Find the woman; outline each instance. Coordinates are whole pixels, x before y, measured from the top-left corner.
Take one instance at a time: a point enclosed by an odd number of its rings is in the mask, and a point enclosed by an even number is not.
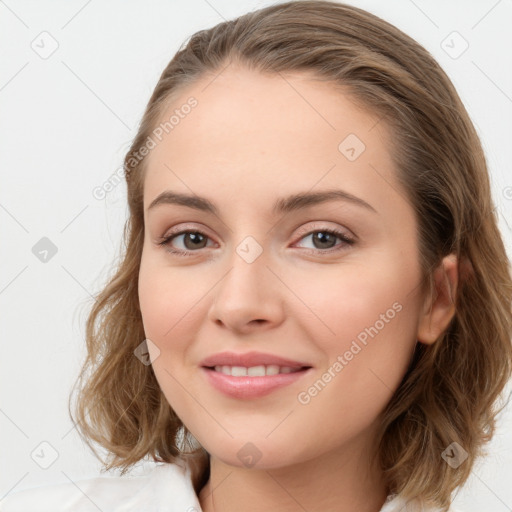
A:
[[[451,510],[452,492],[464,483],[495,429],[496,401],[511,375],[512,286],[509,263],[497,225],[483,150],[471,121],[450,80],[426,50],[392,25],[356,7],[320,0],[276,4],[195,34],[162,72],[125,162],[130,214],[126,228],[126,252],[118,270],[94,303],[87,325],[88,356],[82,372],[74,418],[85,440],[105,448],[109,455],[104,467],[126,470],[146,457],[161,463],[146,476],[94,479],[19,492],[5,499],[2,510],[174,510],[200,511],[320,510],[374,512]]]

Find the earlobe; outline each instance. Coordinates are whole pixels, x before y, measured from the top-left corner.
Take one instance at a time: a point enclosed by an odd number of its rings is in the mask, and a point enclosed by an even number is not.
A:
[[[444,258],[433,274],[434,284],[434,291],[432,297],[426,297],[424,306],[419,319],[417,337],[418,341],[427,344],[433,344],[447,328],[455,313],[455,301],[458,283],[458,275],[457,268],[458,262],[455,254],[450,254]]]

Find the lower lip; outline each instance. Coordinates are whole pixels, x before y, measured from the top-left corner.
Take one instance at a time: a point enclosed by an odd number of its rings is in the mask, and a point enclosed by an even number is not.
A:
[[[207,378],[214,388],[231,397],[246,399],[262,397],[280,388],[296,382],[310,372],[313,368],[309,368],[290,373],[256,377],[250,376],[235,377],[221,373],[209,368],[203,367],[200,369],[205,373]]]

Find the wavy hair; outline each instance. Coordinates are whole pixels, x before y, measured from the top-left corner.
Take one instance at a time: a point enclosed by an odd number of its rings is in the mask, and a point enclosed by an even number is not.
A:
[[[83,438],[99,459],[93,441],[108,451],[105,469],[121,468],[123,473],[146,456],[157,462],[178,462],[188,456],[197,461],[193,482],[197,492],[209,476],[207,452],[193,443],[189,432],[171,408],[157,382],[151,365],[142,364],[133,352],[145,338],[138,298],[138,277],[144,237],[143,192],[146,159],[140,157],[142,149],[173,97],[207,74],[213,76],[234,62],[263,73],[304,72],[339,87],[354,103],[379,116],[393,131],[392,153],[398,179],[415,211],[418,229],[424,292],[434,294],[433,272],[445,255],[455,254],[459,260],[455,313],[449,326],[432,345],[418,343],[407,372],[382,415],[377,456],[390,492],[448,509],[453,491],[467,480],[476,459],[485,454],[484,445],[493,437],[500,408],[496,407],[512,372],[512,282],[509,262],[499,230],[483,148],[471,120],[451,81],[428,51],[393,25],[359,8],[326,0],[299,0],[269,6],[196,33],[185,42],[161,74],[124,161],[129,213],[124,229],[122,255],[104,289],[94,299],[86,324],[87,355],[75,385],[79,394],[71,416]],[[459,443],[469,456],[456,470],[441,459],[442,452],[453,442]]]

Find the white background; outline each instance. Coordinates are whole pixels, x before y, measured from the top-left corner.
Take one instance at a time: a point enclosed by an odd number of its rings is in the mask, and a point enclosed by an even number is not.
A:
[[[2,336],[0,387],[0,498],[12,490],[97,476],[100,465],[80,440],[67,414],[67,399],[84,355],[84,324],[91,297],[100,290],[120,249],[121,232],[127,212],[124,183],[118,186],[103,200],[94,199],[93,189],[103,184],[120,166],[160,73],[181,45],[193,33],[272,2],[240,0],[143,1],[26,1],[0,0],[0,99],[2,111],[0,118],[0,207],[1,235],[0,296]],[[481,137],[490,167],[494,198],[500,217],[500,225],[510,257],[512,253],[512,194],[512,169],[512,55],[512,3],[508,0],[457,1],[395,0],[354,0],[350,2],[388,20],[423,44],[447,71],[469,111]],[[477,465],[469,482],[458,494],[454,505],[466,512],[504,512],[512,509],[512,406],[502,416],[498,433],[489,448],[489,456]],[[43,264],[31,250],[42,237],[49,237],[59,252]],[[47,470],[39,467],[29,455],[34,451],[51,458],[52,449],[39,443],[48,441],[59,456]],[[456,30],[470,46],[455,60],[441,46],[444,40],[460,51],[462,39],[445,39]],[[43,60],[30,45],[51,46],[50,36],[40,34],[46,30],[58,44],[57,51]]]

